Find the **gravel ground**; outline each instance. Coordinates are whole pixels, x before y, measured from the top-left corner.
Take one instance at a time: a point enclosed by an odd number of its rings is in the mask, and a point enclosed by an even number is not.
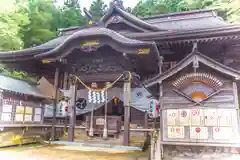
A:
[[[147,154],[142,152],[136,153],[111,153],[105,153],[100,151],[98,152],[87,152],[77,151],[67,150],[63,150],[55,149],[60,146],[44,146],[40,147],[27,147],[17,148],[1,149],[0,152],[0,159],[7,160],[113,160],[111,159],[118,160],[147,160]]]

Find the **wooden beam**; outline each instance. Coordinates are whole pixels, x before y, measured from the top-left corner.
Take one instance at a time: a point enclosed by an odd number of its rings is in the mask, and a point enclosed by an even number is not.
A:
[[[52,132],[51,139],[54,140],[55,140],[55,135],[56,129],[55,131],[56,119],[56,115],[57,101],[58,93],[59,77],[59,68],[56,68],[55,72],[54,83],[54,90],[55,88],[54,94],[54,98],[53,109],[53,113],[52,126],[52,130],[51,134]]]
[[[131,82],[127,80],[124,83],[123,92],[124,113],[124,137],[123,144],[127,146],[128,146],[130,141],[130,130],[129,132],[130,124],[130,102],[131,86]]]
[[[73,142],[74,141],[74,137],[76,122],[76,103],[77,87],[76,80],[74,79],[72,79],[70,87],[71,93],[71,104],[69,108],[70,110],[70,122],[68,132],[68,140],[69,142]]]

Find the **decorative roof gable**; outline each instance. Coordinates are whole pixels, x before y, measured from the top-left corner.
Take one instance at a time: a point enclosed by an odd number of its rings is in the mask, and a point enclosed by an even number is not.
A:
[[[127,12],[122,9],[116,5],[112,5],[109,9],[107,13],[99,20],[104,23],[105,27],[106,27],[111,24],[116,23],[121,23],[119,22],[125,23],[125,24],[130,26],[140,31],[159,31],[164,30],[159,27],[148,23],[143,20],[142,20]]]
[[[143,84],[145,87],[149,87],[163,81],[170,77],[174,75],[191,64],[193,63],[197,63],[199,62],[219,72],[224,74],[235,78],[236,79],[240,79],[240,72],[236,70],[222,64],[204,55],[197,50],[197,45],[195,42],[192,52],[178,63],[173,67],[162,74],[160,74],[144,82]]]

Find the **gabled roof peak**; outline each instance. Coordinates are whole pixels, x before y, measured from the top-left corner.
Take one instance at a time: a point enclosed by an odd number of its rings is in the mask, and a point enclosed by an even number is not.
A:
[[[197,63],[199,62],[219,72],[232,77],[236,79],[240,79],[240,72],[234,69],[224,65],[219,62],[216,61],[209,57],[204,55],[198,51],[197,47],[197,43],[195,43],[191,52],[191,53],[179,62],[173,67],[165,72],[161,74],[159,74],[152,78],[144,82],[143,81],[143,85],[146,87],[149,87],[158,83],[160,83],[170,77],[174,75],[191,64],[192,63],[197,62]]]
[[[153,31],[162,31],[162,30],[166,31],[166,29],[161,29],[161,28],[157,26],[144,21],[129,13],[124,10],[117,5],[112,5],[107,12],[100,20],[102,23],[108,22],[107,21],[110,17],[114,15],[113,13],[117,14],[125,19],[131,23],[146,30]]]
[[[168,13],[151,16],[147,17],[140,18],[144,20],[150,19],[153,19],[167,17],[171,17],[182,16],[194,14],[210,13],[214,16],[218,15],[217,14],[215,10],[213,9],[201,9],[197,10],[193,10],[189,11],[178,12]]]

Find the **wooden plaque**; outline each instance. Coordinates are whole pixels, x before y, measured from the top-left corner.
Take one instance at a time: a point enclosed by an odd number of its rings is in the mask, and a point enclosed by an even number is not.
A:
[[[217,116],[218,118],[217,113],[217,109],[204,109],[204,124],[207,126],[217,126]]]
[[[208,139],[208,128],[206,127],[190,127],[190,139]]]
[[[40,122],[41,120],[41,115],[35,115],[34,118],[35,123],[36,122]]]
[[[226,140],[234,138],[232,137],[233,135],[233,129],[230,127],[213,127],[213,139],[218,140]]]
[[[191,125],[190,118],[190,112],[191,114],[190,109],[180,109],[179,112],[179,125],[182,126],[187,126]]]
[[[41,115],[42,109],[43,108],[35,108],[35,115]]]
[[[168,127],[168,138],[176,139],[180,139],[184,138],[184,132],[185,134],[184,127]]]
[[[12,105],[4,104],[2,108],[2,112],[5,113],[11,113],[12,111]]]
[[[236,116],[237,115],[236,110],[228,109],[219,109],[217,110],[218,120],[218,126],[227,126],[232,127],[232,119],[237,119]]]
[[[32,114],[33,110],[33,108],[29,107],[25,107],[25,114]]]
[[[170,109],[172,110],[167,110],[167,125],[175,125],[176,124],[176,120],[178,115],[178,110],[174,109]]]
[[[191,114],[190,112],[191,116],[191,125],[201,125],[201,121],[202,113],[203,112],[202,109],[201,109],[197,107],[195,108],[193,108],[190,110]]]
[[[12,117],[11,114],[12,113],[2,113],[1,116],[1,120],[4,121],[11,121],[12,118],[10,117]]]
[[[24,115],[22,114],[16,114],[15,117],[15,121],[23,121],[23,119]]]
[[[25,121],[29,122],[32,121],[32,115],[25,115],[24,120]]]
[[[100,118],[96,119],[96,125],[104,125],[104,119],[103,118]]]
[[[24,114],[25,109],[24,108],[26,107],[22,106],[16,106],[16,113],[19,114]]]

